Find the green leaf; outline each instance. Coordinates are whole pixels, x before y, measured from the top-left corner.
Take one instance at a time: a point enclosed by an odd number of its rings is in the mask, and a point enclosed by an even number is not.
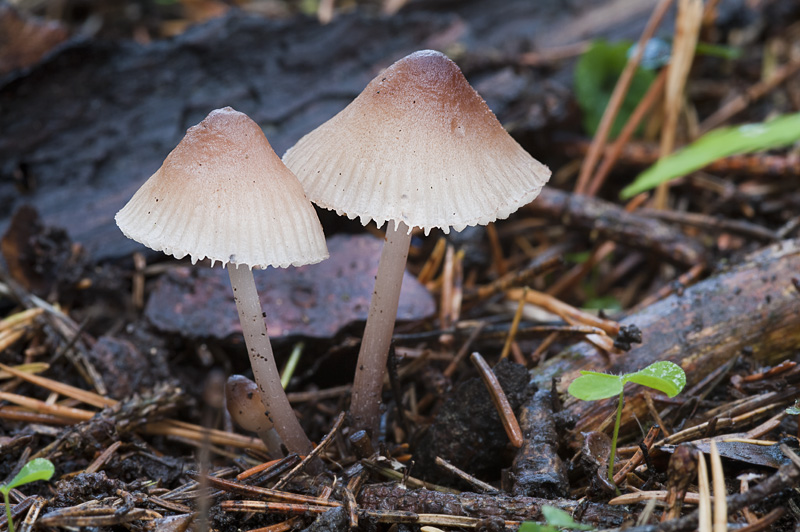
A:
[[[594,135],[617,81],[627,62],[627,53],[632,43],[622,41],[613,44],[600,40],[594,42],[581,56],[575,69],[574,80],[576,97],[582,112],[584,128],[588,134]],[[634,75],[628,92],[621,106],[610,132],[611,139],[616,137],[655,78],[655,72],[639,68]]]
[[[796,400],[794,405],[789,407],[787,407],[785,411],[787,415],[800,415],[800,400]]]
[[[623,378],[619,376],[589,371],[581,371],[581,376],[575,379],[570,385],[568,389],[569,394],[579,399],[589,401],[602,399],[619,395],[622,391],[624,384]]]
[[[602,399],[615,396],[621,393],[626,382],[631,382],[649,387],[664,393],[673,398],[685,387],[686,381],[685,373],[680,366],[668,361],[661,361],[652,364],[637,372],[619,376],[589,371],[581,371],[581,376],[575,379],[568,388],[568,393],[576,398],[588,401]]]
[[[711,131],[690,145],[661,160],[638,176],[632,184],[622,190],[620,194],[622,199],[628,199],[640,193],[654,188],[660,184],[685,175],[704,167],[717,160],[734,155],[788,146],[800,140],[800,113],[782,116],[765,123],[747,124],[735,127],[720,128]]]
[[[606,311],[617,311],[622,310],[622,306],[618,299],[612,296],[601,296],[587,299],[581,308],[597,310],[602,309]]]
[[[10,483],[2,487],[5,493],[11,492],[10,490],[25,484],[40,480],[49,480],[54,475],[54,466],[51,461],[41,458],[37,458],[27,463],[11,481]]]
[[[518,532],[558,532],[554,527],[548,525],[544,525],[536,522],[529,521],[525,521],[519,526]]]
[[[742,55],[742,49],[738,47],[718,45],[714,44],[698,42],[696,46],[696,53],[699,55],[703,55],[733,60],[739,59]]]
[[[564,261],[573,264],[582,264],[588,260],[592,253],[589,251],[582,252],[568,253],[564,255]]]
[[[662,392],[670,397],[674,397],[685,387],[686,381],[686,377],[684,372],[680,366],[668,361],[661,361],[652,364],[637,372],[623,376],[624,382],[632,382],[652,388]]]
[[[545,518],[546,522],[550,525],[561,528],[565,528],[577,530],[593,530],[592,526],[575,522],[568,512],[552,506],[544,505],[541,509],[542,513]]]
[[[319,0],[301,0],[299,4],[300,11],[307,15],[315,16],[318,11],[319,7]]]

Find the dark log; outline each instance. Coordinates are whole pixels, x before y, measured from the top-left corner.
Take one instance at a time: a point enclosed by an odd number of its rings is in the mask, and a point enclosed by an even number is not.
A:
[[[558,436],[554,420],[553,395],[549,390],[539,390],[522,406],[519,418],[525,441],[515,457],[510,473],[513,480],[512,494],[518,496],[530,496],[534,494],[550,498],[567,496],[569,487],[566,467],[558,454]]]
[[[569,227],[576,227],[592,232],[593,237],[614,241],[629,247],[653,253],[674,263],[692,266],[707,261],[707,252],[700,242],[687,236],[677,229],[664,222],[626,211],[618,205],[599,199],[582,195],[575,195],[546,186],[535,201],[529,205],[528,210],[538,215],[554,219]]]
[[[464,49],[459,61],[472,82],[504,122],[517,124],[515,134],[536,133],[571,113],[571,67],[556,64],[549,72],[515,67],[520,53],[535,47],[552,47],[612,33],[615,39],[636,37],[655,0],[641,0],[623,5],[605,0],[589,0],[573,5],[548,2],[474,0],[466,2],[420,2],[392,17],[371,17],[361,11],[337,17],[325,27],[309,17],[275,21],[236,12],[194,28],[176,38],[147,44],[72,39],[31,70],[0,79],[0,233],[5,232],[11,213],[23,203],[33,204],[43,216],[45,225],[62,227],[97,258],[115,258],[142,248],[127,239],[114,226],[113,215],[150,174],[154,172],[189,127],[199,122],[210,110],[228,105],[248,114],[263,127],[276,152],[281,154],[302,136],[343,108],[382,67],[419,48]],[[501,62],[470,61],[479,57],[505,58]],[[594,11],[604,11],[603,17],[592,17]]]
[[[540,510],[543,505],[554,506],[574,514],[577,521],[590,524],[600,528],[607,528],[621,525],[630,515],[625,507],[590,503],[581,504],[577,501],[565,499],[549,499],[530,497],[517,497],[501,494],[479,494],[466,492],[458,494],[444,493],[432,490],[420,489],[407,489],[394,484],[372,484],[364,487],[358,497],[359,506],[364,509],[408,511],[420,514],[442,514],[456,516],[464,516],[483,519],[496,517],[507,521],[544,520]]]
[[[396,49],[405,53],[457,23],[454,16],[411,16],[375,24],[362,16],[353,16],[322,28],[310,20],[274,21],[238,13],[201,25],[173,40],[142,46],[131,43],[73,42],[29,74],[7,84],[0,91],[0,192],[0,212],[9,213],[22,202],[33,202],[48,224],[67,228],[74,240],[84,243],[100,257],[117,256],[139,248],[121,235],[112,221],[113,215],[154,171],[183,136],[187,128],[201,121],[211,109],[229,105],[249,115],[265,128],[275,150],[281,155],[292,142],[346,105]],[[381,42],[381,46],[360,46],[370,42]]]

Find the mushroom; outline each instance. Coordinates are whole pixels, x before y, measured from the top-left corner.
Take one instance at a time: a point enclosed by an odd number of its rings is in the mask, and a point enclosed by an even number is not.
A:
[[[457,65],[439,51],[423,50],[401,59],[376,76],[356,99],[335,116],[298,141],[282,158],[302,183],[309,198],[318,205],[360,220],[364,225],[373,219],[380,228],[387,221],[386,237],[358,360],[351,404],[351,423],[358,429],[369,429],[375,439],[385,364],[396,317],[398,298],[410,242],[410,228],[419,227],[427,234],[435,227],[447,232],[504,218],[536,197],[549,178],[550,170],[527,153],[504,129],[490,109],[464,77]]]
[[[225,393],[227,408],[234,422],[245,430],[257,433],[266,446],[269,456],[273,458],[282,457],[281,448],[281,440],[267,416],[263,415],[265,409],[260,397],[256,383],[241,375],[232,375],[226,380]]]
[[[208,257],[212,267],[217,260],[227,267],[253,372],[267,415],[289,450],[304,454],[312,448],[286,397],[275,362],[251,268],[271,266],[283,267],[320,262],[328,256],[321,225],[298,180],[274,152],[259,126],[244,114],[227,107],[212,112],[199,124],[189,129],[181,142],[167,157],[160,169],[148,179],[116,216],[116,222],[126,236],[150,248],[180,258],[189,255],[193,264]]]

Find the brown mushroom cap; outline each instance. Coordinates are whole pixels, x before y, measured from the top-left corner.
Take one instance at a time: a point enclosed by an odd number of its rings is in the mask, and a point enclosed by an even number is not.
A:
[[[228,410],[235,423],[246,430],[259,433],[270,430],[273,426],[265,412],[266,410],[260,398],[258,388],[255,382],[240,375],[231,375],[226,382],[225,391]]]
[[[282,267],[320,262],[328,256],[321,225],[298,180],[274,152],[259,126],[244,114],[227,107],[212,112],[199,124],[189,129],[184,138],[168,156],[160,169],[147,180],[115,218],[124,234],[148,247],[181,258],[189,254],[193,263],[207,257],[216,262],[264,267],[268,265]]]
[[[386,220],[403,221],[410,227],[421,227],[427,232],[436,226],[448,233],[450,227],[460,230],[468,225],[485,224],[508,215],[534,199],[551,175],[549,169],[529,155],[505,130],[481,97],[469,84],[456,64],[439,52],[426,50],[414,53],[394,63],[375,78],[354,101],[338,114],[304,137],[284,155],[284,161],[300,179],[309,198],[317,204],[366,223],[373,219],[380,227]]]

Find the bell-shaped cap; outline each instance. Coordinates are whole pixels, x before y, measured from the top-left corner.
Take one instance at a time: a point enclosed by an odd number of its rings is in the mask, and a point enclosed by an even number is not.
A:
[[[531,156],[507,133],[484,101],[469,84],[456,64],[439,52],[426,50],[414,53],[396,62],[374,78],[359,96],[338,114],[304,137],[284,155],[284,161],[302,183],[309,198],[317,204],[352,218],[359,217],[364,225],[373,219],[379,227],[386,221],[404,222],[410,227],[420,227],[427,232],[436,226],[448,233],[450,227],[460,230],[469,225],[485,224],[508,215],[535,198],[551,175],[549,169]]]
[[[159,170],[149,178],[116,216],[116,222],[124,234],[150,248],[181,258],[189,254],[193,263],[206,258],[226,264],[243,264],[253,267],[300,265],[315,263],[329,257],[319,220],[300,183],[275,153],[258,125],[244,114],[227,107],[212,112],[199,124],[189,129],[181,142],[168,156]]]

